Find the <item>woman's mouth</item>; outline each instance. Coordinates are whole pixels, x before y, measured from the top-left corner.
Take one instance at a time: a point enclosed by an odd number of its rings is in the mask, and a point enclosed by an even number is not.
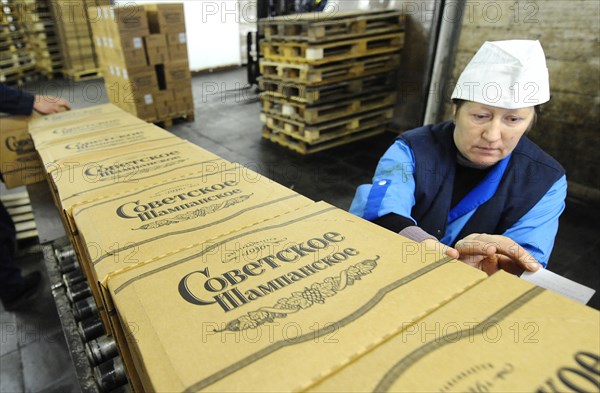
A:
[[[499,152],[500,149],[498,148],[483,147],[479,146],[475,146],[476,151],[480,152],[478,153],[489,154],[493,154]]]

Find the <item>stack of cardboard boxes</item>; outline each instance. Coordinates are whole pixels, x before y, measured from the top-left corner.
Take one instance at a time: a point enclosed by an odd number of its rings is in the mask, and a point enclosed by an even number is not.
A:
[[[28,127],[45,167],[54,197],[110,334],[115,336],[133,391],[498,391],[545,391],[557,387],[583,391],[597,387],[600,332],[597,312],[500,271],[490,279],[482,272],[323,202],[314,202],[246,168],[229,162],[108,104],[34,120]]]
[[[29,121],[36,115],[30,116],[4,116],[0,115],[0,173],[2,173],[3,181],[8,189],[44,181],[45,177],[45,172],[42,166],[35,148],[28,131],[28,127]]]
[[[195,118],[191,85],[191,74],[188,61],[184,9],[182,4],[152,4],[142,5],[128,4],[120,7],[105,6],[88,8],[94,37],[94,41],[104,76],[108,95],[112,103],[144,120],[154,122],[171,120],[175,118],[184,117],[191,121]]]
[[[74,1],[68,0],[59,0],[52,3],[50,8],[52,12],[56,30],[58,33],[60,46],[63,58],[63,75],[68,78],[77,81],[87,78],[100,76],[100,72],[96,59],[87,11],[87,7],[98,3],[103,4],[109,4],[109,0],[78,0]]]

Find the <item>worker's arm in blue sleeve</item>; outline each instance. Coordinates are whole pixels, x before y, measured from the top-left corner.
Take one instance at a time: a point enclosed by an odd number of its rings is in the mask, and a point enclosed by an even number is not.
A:
[[[34,106],[34,102],[35,96],[21,90],[12,88],[3,84],[0,84],[0,112],[15,115],[29,115],[32,113]]]
[[[565,207],[565,201],[567,189],[567,184],[566,177],[564,176],[557,180],[554,184],[540,200],[537,204],[509,229],[502,234],[513,240],[529,252],[542,266],[546,267],[552,250],[554,245],[554,241],[558,230],[559,218]]]
[[[413,153],[409,146],[401,140],[396,140],[381,158],[376,169],[372,184],[365,184],[358,187],[349,211],[354,214],[397,232],[408,226],[415,225],[415,221],[410,215],[415,202],[414,194],[415,190],[414,170],[415,166],[415,161]]]

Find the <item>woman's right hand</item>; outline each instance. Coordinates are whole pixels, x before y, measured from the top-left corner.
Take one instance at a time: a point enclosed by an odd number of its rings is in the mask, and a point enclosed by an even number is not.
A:
[[[534,257],[521,246],[510,238],[501,235],[479,234],[472,234],[457,242],[455,247],[459,254],[458,259],[467,264],[483,271],[490,275],[499,270],[504,270],[510,273],[519,275],[525,271],[537,271],[541,266]]]

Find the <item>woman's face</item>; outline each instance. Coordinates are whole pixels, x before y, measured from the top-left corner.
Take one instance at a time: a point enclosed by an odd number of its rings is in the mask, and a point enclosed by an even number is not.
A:
[[[505,109],[468,101],[463,104],[455,114],[455,121],[454,142],[460,153],[472,162],[486,166],[491,166],[509,155],[515,148],[523,134],[527,131],[535,116],[535,112],[533,107],[517,109]]]

